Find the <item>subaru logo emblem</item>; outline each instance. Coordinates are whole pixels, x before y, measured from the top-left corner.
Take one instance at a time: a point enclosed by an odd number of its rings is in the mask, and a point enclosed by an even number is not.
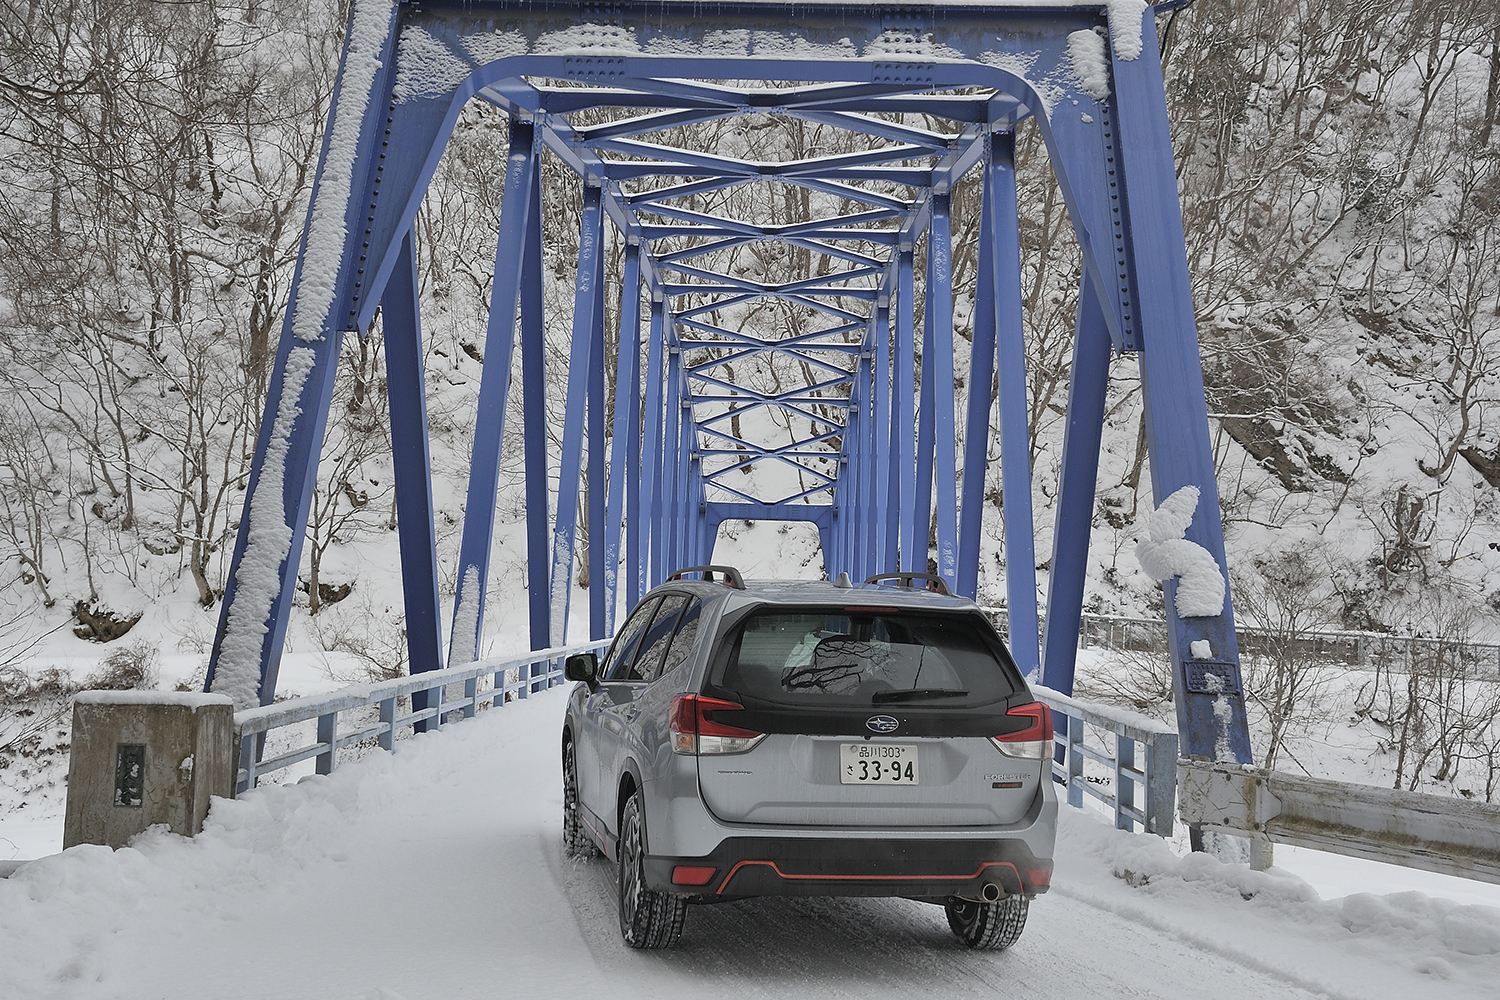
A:
[[[866,723],[868,729],[874,732],[884,734],[894,732],[899,726],[899,722],[895,718],[884,715],[878,715],[869,718]]]

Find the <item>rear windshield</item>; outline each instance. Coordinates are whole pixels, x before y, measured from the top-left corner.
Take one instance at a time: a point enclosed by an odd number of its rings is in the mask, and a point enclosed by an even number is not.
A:
[[[864,612],[841,609],[825,611],[761,612],[749,617],[733,640],[719,685],[746,698],[784,705],[818,704],[857,707],[918,705],[924,708],[976,706],[1003,700],[1016,692],[1020,679],[1003,648],[969,616]]]

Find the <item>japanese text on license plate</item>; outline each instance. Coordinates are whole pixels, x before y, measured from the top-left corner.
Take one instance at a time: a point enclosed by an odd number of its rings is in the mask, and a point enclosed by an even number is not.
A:
[[[840,781],[844,784],[918,784],[917,746],[866,742],[857,744],[841,744]]]

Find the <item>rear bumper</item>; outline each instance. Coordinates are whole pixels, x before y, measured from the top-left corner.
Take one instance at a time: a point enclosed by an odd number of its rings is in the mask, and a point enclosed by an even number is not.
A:
[[[732,837],[724,839],[712,853],[698,857],[646,856],[646,880],[651,887],[706,902],[765,895],[964,897],[978,898],[986,884],[995,883],[1004,894],[1036,895],[1046,891],[1051,880],[1052,858],[1035,858],[1024,841],[1011,839],[782,838]],[[678,867],[714,870],[702,886],[675,884],[672,876]]]

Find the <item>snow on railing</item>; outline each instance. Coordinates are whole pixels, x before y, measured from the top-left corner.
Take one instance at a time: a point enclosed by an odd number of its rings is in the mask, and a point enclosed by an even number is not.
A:
[[[1068,805],[1082,809],[1084,794],[1100,800],[1113,815],[1116,828],[1133,832],[1138,822],[1146,832],[1168,837],[1173,833],[1179,741],[1175,728],[1128,710],[1084,702],[1033,683],[1032,694],[1062,719],[1056,727],[1055,741],[1062,752],[1053,759],[1053,779],[1065,786]],[[1087,726],[1114,734],[1114,753],[1092,747],[1085,740]],[[1107,783],[1091,780],[1085,769],[1089,762],[1106,767],[1113,780]],[[1137,766],[1137,744],[1141,744],[1141,766]],[[1137,806],[1136,785],[1142,792]]]
[[[235,713],[235,737],[240,749],[240,762],[235,784],[236,795],[255,786],[260,776],[315,757],[317,774],[328,774],[335,768],[338,750],[374,739],[382,750],[393,751],[397,731],[424,723],[428,729],[439,729],[454,712],[471,719],[479,709],[503,705],[508,694],[521,699],[562,682],[564,660],[572,654],[604,650],[610,639],[539,650],[507,658],[493,657],[465,665],[372,684],[357,684],[326,695],[292,699]],[[316,739],[260,761],[266,733],[317,719]],[[339,714],[378,706],[378,721],[339,732]],[[425,707],[397,716],[401,699],[425,694]],[[449,701],[446,696],[448,686],[463,683],[463,697]],[[490,687],[481,687],[481,678],[494,677]]]

